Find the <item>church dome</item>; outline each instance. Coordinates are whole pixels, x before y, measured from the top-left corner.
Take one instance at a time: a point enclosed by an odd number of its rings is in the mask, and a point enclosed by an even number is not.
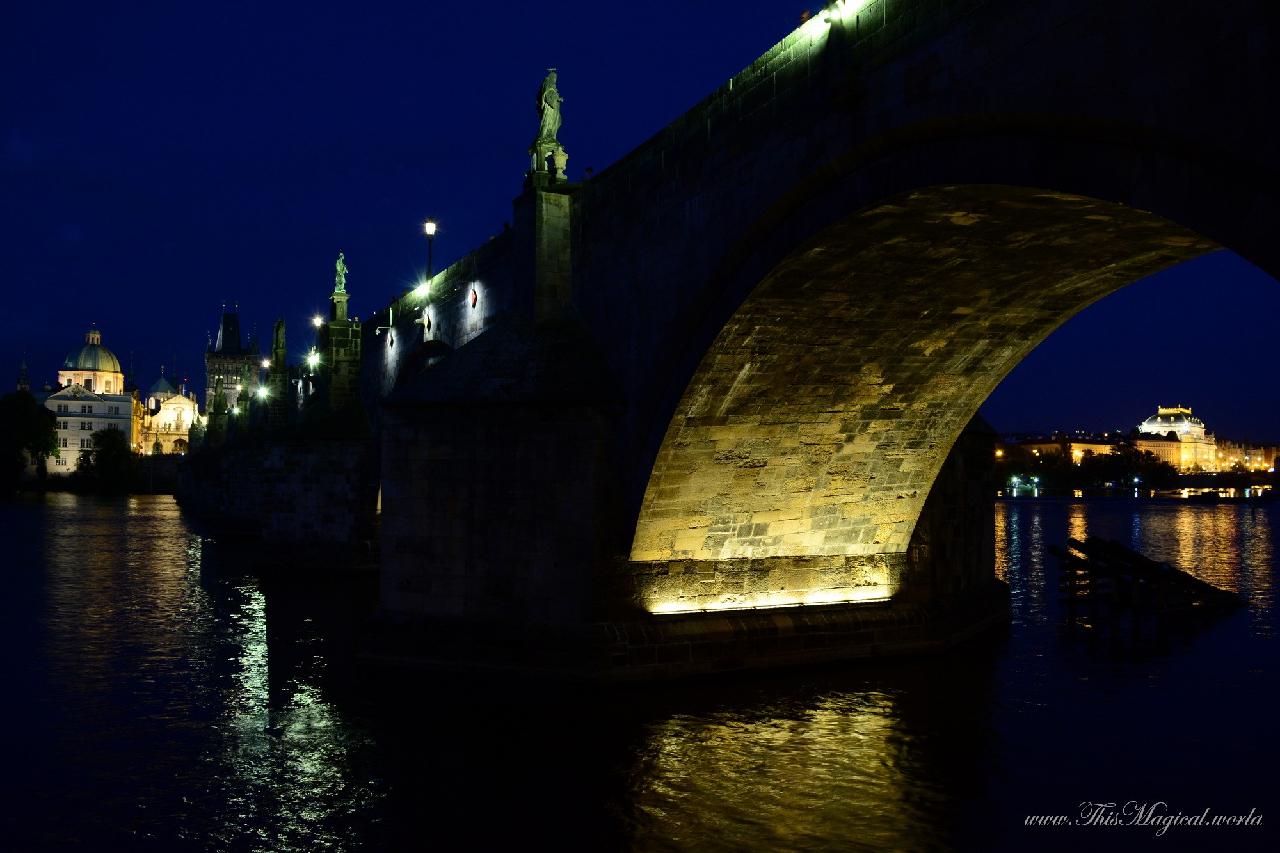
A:
[[[1206,427],[1198,417],[1193,416],[1189,407],[1181,406],[1174,407],[1158,407],[1157,414],[1148,418],[1141,423],[1138,428],[1141,433],[1164,435],[1170,433],[1176,433],[1179,437],[1186,436],[1204,436]]]
[[[101,333],[95,329],[91,329],[86,335],[86,344],[79,350],[68,355],[63,365],[64,369],[121,373],[120,362],[112,352],[101,344]]]

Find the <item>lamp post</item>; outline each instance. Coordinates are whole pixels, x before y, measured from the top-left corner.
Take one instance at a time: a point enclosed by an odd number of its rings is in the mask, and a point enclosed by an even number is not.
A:
[[[433,219],[429,219],[424,222],[424,232],[428,241],[428,257],[427,278],[430,279],[433,273],[433,247],[434,239],[437,229],[437,224]]]

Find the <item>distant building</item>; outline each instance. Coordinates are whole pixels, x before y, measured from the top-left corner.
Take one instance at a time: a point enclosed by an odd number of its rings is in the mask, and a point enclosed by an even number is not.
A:
[[[252,394],[258,383],[258,371],[261,366],[262,359],[255,341],[249,340],[242,346],[239,320],[237,311],[223,311],[216,340],[210,343],[205,353],[206,379],[206,413],[222,416],[226,411],[237,410],[248,403],[247,395]],[[216,389],[220,384],[225,400],[220,403],[224,411],[215,411],[214,400]]]
[[[1220,470],[1215,437],[1207,432],[1204,423],[1193,415],[1190,407],[1178,405],[1171,407],[1157,407],[1157,414],[1144,420],[1137,428],[1141,436],[1158,436],[1162,439],[1158,441],[1143,437],[1136,440],[1135,444],[1139,450],[1149,450],[1182,472],[1199,471],[1213,472]],[[1175,439],[1178,444],[1172,445],[1166,439]]]
[[[1151,453],[1160,461],[1168,464],[1181,472],[1189,470],[1183,468],[1184,453],[1186,449],[1181,441],[1172,435],[1150,434],[1136,438],[1131,442],[1138,451]],[[1216,470],[1216,468],[1202,468],[1202,470]]]
[[[130,446],[138,450],[141,422],[141,408],[132,394],[125,392],[123,375],[118,358],[101,343],[101,332],[90,328],[85,337],[85,345],[67,356],[58,374],[58,381],[62,388],[41,395],[44,405],[55,414],[56,439],[59,455],[49,463],[51,473],[63,474],[73,472],[79,465],[82,455],[91,449],[93,432],[104,429],[119,429],[128,436]]]
[[[1228,441],[1219,439],[1217,443],[1217,456],[1219,469],[1225,471],[1231,470],[1237,466],[1253,471],[1268,471],[1275,467],[1276,458],[1280,450],[1274,445],[1261,445]]]
[[[145,404],[141,434],[141,445],[143,454],[185,454],[189,449],[190,440],[189,433],[192,426],[201,421],[195,392],[187,392],[184,382],[177,377],[165,377],[161,368],[162,376],[150,387]]]
[[[1191,407],[1157,407],[1157,413],[1137,426],[1136,434],[1126,439],[1118,433],[1091,434],[1080,430],[1071,433],[1055,432],[1049,435],[1013,435],[997,445],[996,458],[1003,459],[1010,448],[1018,448],[1036,457],[1063,454],[1079,465],[1087,452],[1099,455],[1114,452],[1121,443],[1131,445],[1139,451],[1152,453],[1159,461],[1167,463],[1182,473],[1230,471],[1237,466],[1254,471],[1273,471],[1280,449],[1276,446],[1238,443],[1219,439],[1207,431],[1204,423],[1192,414]]]
[[[1107,436],[1095,436],[1054,434],[1048,437],[1027,438],[1019,440],[1015,443],[1034,456],[1061,455],[1069,457],[1077,465],[1083,460],[1085,453],[1092,453],[1096,455],[1114,452],[1119,439]]]

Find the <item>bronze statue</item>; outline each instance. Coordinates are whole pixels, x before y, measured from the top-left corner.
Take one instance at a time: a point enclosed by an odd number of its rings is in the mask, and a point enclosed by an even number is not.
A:
[[[536,142],[556,142],[557,134],[561,124],[560,106],[563,100],[558,91],[556,85],[557,74],[556,69],[551,68],[541,85],[538,97],[538,109],[540,116],[540,126]]]

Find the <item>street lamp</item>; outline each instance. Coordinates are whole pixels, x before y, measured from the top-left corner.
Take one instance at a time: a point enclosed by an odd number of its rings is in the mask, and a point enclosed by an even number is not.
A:
[[[312,325],[318,329],[323,325],[323,318],[318,314],[312,317]]]
[[[428,240],[428,260],[427,277],[429,280],[433,272],[433,245],[434,239],[437,229],[437,224],[433,219],[429,219],[424,222],[424,232]]]

